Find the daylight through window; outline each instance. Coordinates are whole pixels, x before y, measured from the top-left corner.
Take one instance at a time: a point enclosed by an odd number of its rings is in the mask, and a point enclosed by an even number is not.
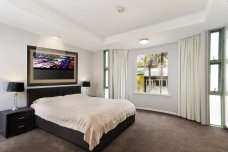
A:
[[[105,98],[109,98],[109,50],[105,50],[104,53],[104,92]]]
[[[137,88],[137,92],[143,93],[162,94],[168,94],[168,53],[166,52],[160,52],[158,53],[149,54],[139,55],[137,57],[137,80],[136,84]]]

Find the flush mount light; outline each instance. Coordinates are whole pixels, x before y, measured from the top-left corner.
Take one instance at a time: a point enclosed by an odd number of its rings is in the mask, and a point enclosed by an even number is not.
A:
[[[126,8],[124,6],[118,5],[116,6],[117,12],[121,14],[121,13],[125,12]]]
[[[140,39],[139,42],[140,44],[144,45],[149,43],[150,42],[148,38],[142,38],[144,39]]]

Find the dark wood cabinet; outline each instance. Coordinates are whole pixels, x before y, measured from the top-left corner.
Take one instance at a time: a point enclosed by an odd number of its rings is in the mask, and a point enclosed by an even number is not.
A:
[[[0,134],[6,138],[9,137],[14,136],[16,135],[27,131],[33,129],[34,123],[34,110],[30,108],[20,108],[19,110],[15,111],[9,110],[1,111],[0,114]]]

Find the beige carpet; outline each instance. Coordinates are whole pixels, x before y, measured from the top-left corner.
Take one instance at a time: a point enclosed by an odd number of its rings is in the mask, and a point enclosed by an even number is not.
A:
[[[136,118],[136,122],[129,128],[125,131],[103,150],[105,152],[228,152],[228,130],[218,128],[203,126],[197,123],[190,121],[174,116],[152,112],[138,111]],[[86,152],[77,146],[70,143],[52,135],[39,129],[34,130],[6,140],[0,137],[0,152]]]

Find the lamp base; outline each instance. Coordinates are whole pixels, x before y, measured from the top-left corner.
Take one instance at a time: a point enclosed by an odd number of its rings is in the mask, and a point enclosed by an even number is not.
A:
[[[17,106],[17,91],[14,95],[14,105],[12,109],[12,111],[16,111],[19,110]]]
[[[88,97],[88,87],[86,87],[86,94]]]
[[[12,111],[16,111],[20,109],[19,108],[15,106],[12,108]]]

